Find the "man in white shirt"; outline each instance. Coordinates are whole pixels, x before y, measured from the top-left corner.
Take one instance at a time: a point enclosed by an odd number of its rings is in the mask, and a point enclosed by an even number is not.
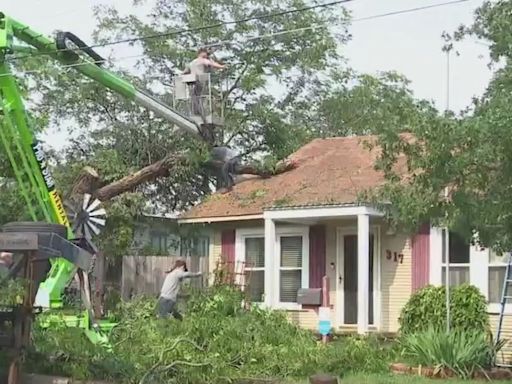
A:
[[[204,121],[204,115],[201,100],[203,90],[204,74],[210,73],[211,69],[225,69],[226,66],[218,63],[210,58],[208,50],[205,48],[200,48],[197,53],[197,57],[188,64],[184,71],[184,74],[194,74],[196,77],[196,81],[192,90],[192,106],[194,114],[202,116]]]
[[[209,58],[209,54],[207,48],[200,48],[197,53],[197,57],[188,64],[183,74],[187,74],[189,73],[194,74],[199,76],[204,74],[209,73],[211,68],[218,69],[225,69],[227,66],[220,64],[213,60]]]
[[[181,260],[177,260],[171,270],[167,271],[167,275],[162,286],[159,299],[157,305],[158,311],[158,315],[163,318],[167,318],[171,315],[180,321],[182,318],[176,307],[178,294],[181,288],[181,283],[184,279],[202,276],[201,272],[196,273],[188,272],[185,261]]]

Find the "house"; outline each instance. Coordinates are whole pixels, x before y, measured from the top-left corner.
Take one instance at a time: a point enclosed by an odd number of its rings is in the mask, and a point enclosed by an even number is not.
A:
[[[147,214],[142,216],[137,219],[134,225],[133,231],[132,254],[171,255],[206,257],[208,254],[210,238],[208,230],[199,231],[188,237],[183,235],[179,230],[176,217],[157,215],[151,215]]]
[[[178,226],[176,217],[151,214],[146,214],[137,218],[134,223],[132,243],[127,255],[113,259],[106,267],[106,285],[122,292],[124,297],[129,297],[127,293],[133,286],[137,286],[137,293],[156,294],[160,288],[165,276],[163,272],[154,272],[170,266],[176,257],[188,258],[190,268],[197,270],[200,266],[208,262],[204,259],[209,256],[210,242],[210,235],[208,229],[196,231],[185,231]],[[140,263],[145,267],[133,268]],[[145,285],[145,280],[153,282]],[[147,264],[155,264],[151,268]]]
[[[180,217],[179,222],[183,224],[202,224],[211,230],[210,258],[212,263],[221,256],[229,260],[250,262],[251,282],[249,287],[252,300],[273,308],[287,310],[291,319],[308,328],[317,329],[319,308],[303,307],[297,301],[298,288],[321,288],[322,276],[327,275],[330,281],[329,292],[332,322],[335,330],[365,334],[369,332],[395,333],[399,327],[398,319],[402,308],[414,291],[428,284],[443,284],[447,266],[443,257],[443,245],[448,239],[449,271],[451,285],[466,282],[476,285],[489,301],[489,312],[493,327],[497,322],[498,306],[505,268],[503,261],[491,252],[467,245],[453,233],[426,225],[414,236],[394,232],[384,221],[382,213],[371,206],[357,203],[358,193],[379,186],[384,180],[383,175],[375,170],[373,165],[377,154],[364,146],[364,141],[374,139],[368,136],[321,139],[314,140],[289,157],[298,165],[295,169],[268,179],[255,178],[238,184],[229,194],[215,194]],[[505,337],[512,337],[512,320],[507,317],[504,327]]]

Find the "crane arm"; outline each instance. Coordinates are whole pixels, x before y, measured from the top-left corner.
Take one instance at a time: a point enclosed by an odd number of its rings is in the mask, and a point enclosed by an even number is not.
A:
[[[139,89],[129,82],[102,67],[103,59],[71,33],[59,33],[55,40],[37,32],[20,22],[8,17],[0,11],[0,141],[7,157],[11,164],[22,195],[26,203],[28,212],[34,221],[44,221],[62,224],[68,228],[68,239],[73,240],[75,236],[51,174],[41,145],[35,137],[32,122],[26,110],[17,82],[10,69],[7,57],[11,53],[24,52],[39,55],[47,55],[68,66],[112,91],[153,112],[157,115],[173,124],[174,128],[188,133],[198,138],[202,138],[200,128],[195,121],[183,115],[164,103]],[[62,307],[62,292],[75,275],[77,267],[63,258],[51,259],[52,266],[47,278],[40,286],[38,292],[39,299],[50,307],[57,308]],[[92,340],[102,339],[97,332],[91,332],[91,324],[86,313],[80,323]],[[28,46],[13,45],[15,38]],[[105,324],[106,329],[112,325]]]
[[[62,41],[57,41],[41,34],[18,21],[7,17],[0,12],[0,24],[2,20],[6,25],[6,30],[11,30],[13,36],[32,47],[36,48],[39,53],[48,55],[65,65],[72,65],[73,69],[120,95],[149,110],[164,119],[176,125],[179,129],[200,138],[201,136],[198,125],[192,120],[178,112],[171,107],[134,86],[134,85],[113,73],[101,67],[102,61],[101,57],[91,55],[93,51],[87,48],[73,47],[68,44],[73,41],[74,35],[67,33],[62,34]],[[78,53],[82,50],[90,56],[86,57]],[[61,43],[66,44],[64,48]],[[11,38],[7,35],[6,39]],[[2,46],[0,38],[0,47]]]

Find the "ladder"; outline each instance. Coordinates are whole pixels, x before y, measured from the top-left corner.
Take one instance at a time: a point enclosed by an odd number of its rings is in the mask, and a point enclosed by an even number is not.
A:
[[[508,256],[508,262],[507,260],[506,270],[504,278],[502,291],[500,305],[500,310],[495,344],[496,346],[500,343],[504,318],[506,314],[506,307],[507,303],[512,303],[512,252]],[[512,368],[512,364],[498,363],[496,361],[495,366]]]

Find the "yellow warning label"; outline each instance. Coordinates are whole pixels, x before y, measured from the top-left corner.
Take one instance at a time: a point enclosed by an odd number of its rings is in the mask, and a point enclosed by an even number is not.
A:
[[[49,191],[51,203],[57,216],[59,224],[64,225],[70,228],[70,224],[62,201],[59,195],[56,190],[54,190],[50,192]]]

